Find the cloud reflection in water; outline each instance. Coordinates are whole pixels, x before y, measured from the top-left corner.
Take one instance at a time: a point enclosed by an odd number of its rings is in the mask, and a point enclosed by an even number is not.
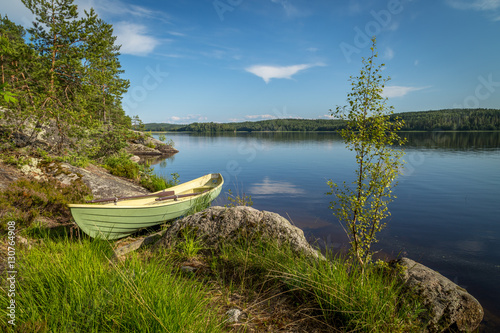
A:
[[[280,181],[274,181],[269,179],[269,177],[265,177],[261,183],[256,183],[252,184],[249,190],[250,194],[255,195],[276,195],[276,194],[292,196],[302,195],[306,192],[301,188],[299,188],[295,185],[290,182]]]

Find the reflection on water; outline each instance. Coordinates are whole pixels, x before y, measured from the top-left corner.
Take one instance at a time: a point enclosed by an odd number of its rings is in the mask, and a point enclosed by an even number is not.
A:
[[[290,182],[280,181],[274,181],[269,179],[269,177],[265,177],[261,183],[257,183],[251,184],[249,189],[249,193],[253,195],[280,195],[291,196],[304,194],[305,192],[304,190],[295,185]]]
[[[223,137],[224,138],[256,138],[263,141],[282,142],[290,143],[290,142],[313,141],[342,141],[341,136],[335,132],[221,132],[223,133],[211,134],[195,133],[171,134],[177,136],[185,135],[187,136],[203,138],[207,140],[210,140]]]
[[[141,156],[141,159],[139,163],[144,164],[150,165],[151,166],[159,164],[161,168],[166,168],[169,163],[173,163],[175,160],[175,153],[169,156],[162,155],[158,156],[150,156],[144,155],[146,156]]]
[[[405,172],[394,192],[397,198],[389,207],[391,215],[375,249],[392,256],[406,255],[434,269],[463,286],[479,300],[489,314],[487,321],[500,332],[500,324],[496,325],[492,318],[500,316],[500,211],[500,132],[422,132],[402,134],[408,138]],[[180,173],[181,183],[211,172],[220,172],[224,174],[226,182],[217,204],[224,204],[225,193],[230,189],[235,193],[246,192],[250,194],[255,208],[275,212],[290,219],[310,237],[322,239],[322,244],[341,249],[348,242],[344,232],[328,207],[332,197],[324,194],[330,190],[326,183],[329,178],[337,182],[352,182],[355,165],[354,153],[345,148],[338,134],[332,133],[229,133],[213,136],[181,134],[169,134],[179,152],[165,164],[154,164],[154,171],[160,174]]]
[[[453,132],[433,131],[431,132],[404,132],[400,134],[408,140],[404,147],[412,148],[416,147],[420,149],[424,148],[428,148],[446,150],[463,150],[486,149],[499,149],[500,143],[500,132]]]
[[[489,148],[494,148],[499,149],[500,137],[500,132],[496,131],[472,132],[442,131],[430,131],[428,132],[401,132],[401,136],[408,139],[405,147],[433,148],[446,149],[457,149],[461,150],[478,148],[482,149]],[[333,132],[235,132],[225,132],[218,134],[186,133],[168,133],[171,135],[178,137],[184,136],[194,138],[202,138],[206,142],[212,142],[221,138],[252,138],[264,141],[291,143],[295,142],[312,141],[322,142],[327,141],[342,141],[340,134]]]

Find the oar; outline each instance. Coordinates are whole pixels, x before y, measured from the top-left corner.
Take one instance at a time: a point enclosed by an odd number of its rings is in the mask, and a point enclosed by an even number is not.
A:
[[[131,196],[119,197],[109,198],[99,199],[88,201],[85,202],[88,203],[92,203],[109,202],[113,201],[116,202],[120,200],[135,199],[150,197],[161,197],[170,196],[174,195],[175,191],[165,191],[158,193],[141,195]]]
[[[161,201],[165,200],[174,199],[175,201],[179,198],[181,198],[186,197],[199,195],[205,193],[209,191],[210,190],[205,190],[205,191],[197,193],[184,194],[167,196],[161,197],[154,200],[157,201]]]

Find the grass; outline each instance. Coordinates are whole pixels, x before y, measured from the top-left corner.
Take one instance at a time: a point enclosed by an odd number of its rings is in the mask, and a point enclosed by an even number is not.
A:
[[[19,270],[16,299],[17,307],[16,320],[18,332],[204,332],[221,331],[221,321],[218,315],[218,308],[211,305],[208,289],[199,282],[181,277],[172,263],[162,254],[144,261],[136,253],[123,262],[110,260],[113,251],[107,242],[101,241],[81,240],[77,242],[63,241],[54,241],[47,238],[42,244],[29,250],[20,251],[18,259]],[[2,331],[7,331],[11,327],[7,322],[6,311],[4,307],[1,311],[0,326]],[[3,278],[0,296],[2,304],[8,304],[6,282]]]
[[[107,242],[85,238],[73,241],[65,237],[54,237],[47,235],[36,240],[38,244],[30,249],[21,247],[18,252],[17,265],[16,320],[18,332],[210,332],[233,331],[277,331],[282,330],[328,332],[410,332],[419,330],[420,305],[406,294],[399,281],[397,272],[384,266],[370,265],[361,276],[360,271],[341,257],[329,256],[328,260],[320,260],[298,254],[288,246],[261,239],[241,239],[236,243],[228,243],[216,252],[208,250],[192,233],[187,232],[181,235],[174,248],[153,252],[148,249],[129,254],[122,260],[113,259],[112,245]],[[236,307],[246,314],[241,323],[225,324],[224,311]],[[8,297],[4,272],[0,282],[0,302],[7,305]],[[6,308],[0,310],[0,331],[8,331]],[[179,267],[190,263],[199,269],[193,274],[180,274]]]
[[[227,193],[227,195],[226,199],[229,203],[224,206],[226,207],[247,206],[253,206],[253,202],[250,195],[246,195],[245,193],[239,194],[240,193],[234,194],[233,193],[231,189],[229,189]],[[235,191],[238,192],[238,189]]]
[[[262,288],[263,284],[276,286],[280,285],[279,290],[286,290],[297,304],[308,304],[309,311],[308,316],[314,317],[330,330],[345,332],[407,332],[418,331],[421,325],[418,320],[421,309],[420,304],[403,290],[397,272],[384,266],[369,265],[361,275],[361,270],[342,257],[327,254],[328,260],[316,260],[294,253],[289,246],[278,245],[272,242],[262,242],[255,244],[242,244],[225,248],[220,256],[237,267],[232,280],[238,280],[245,290],[250,286]]]

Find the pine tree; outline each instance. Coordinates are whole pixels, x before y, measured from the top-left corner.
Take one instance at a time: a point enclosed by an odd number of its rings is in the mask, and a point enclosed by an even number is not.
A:
[[[24,37],[26,33],[23,27],[12,22],[8,18],[0,16],[0,45],[2,51],[0,57],[1,83],[4,96],[0,103],[4,108],[0,118],[4,118],[3,127],[9,129],[10,134],[9,137],[20,131],[30,132],[25,130],[29,124],[35,125],[31,127],[31,133],[23,144],[29,144],[36,134],[38,126],[44,117],[44,113],[41,109],[41,100],[38,95],[41,86],[45,83],[42,76],[40,76],[41,66],[39,59],[34,50],[25,43]]]
[[[124,72],[118,59],[120,46],[115,44],[116,38],[113,34],[113,30],[112,25],[106,23],[97,17],[95,12],[92,8],[89,12],[85,12],[86,47],[84,57],[85,75],[86,85],[88,85],[91,95],[96,97],[92,100],[95,116],[104,123],[119,123],[124,116],[123,110],[121,106],[121,97],[127,90],[129,86],[129,81],[121,78],[120,75]]]
[[[51,119],[55,120],[59,136],[58,150],[62,149],[63,144],[72,131],[74,125],[88,125],[85,109],[82,104],[81,96],[83,67],[82,62],[84,33],[82,20],[78,18],[77,6],[73,4],[73,0],[22,0],[25,5],[35,16],[33,27],[28,29],[33,47],[39,54],[48,83],[44,90],[39,95],[44,97],[43,106],[47,111]]]

